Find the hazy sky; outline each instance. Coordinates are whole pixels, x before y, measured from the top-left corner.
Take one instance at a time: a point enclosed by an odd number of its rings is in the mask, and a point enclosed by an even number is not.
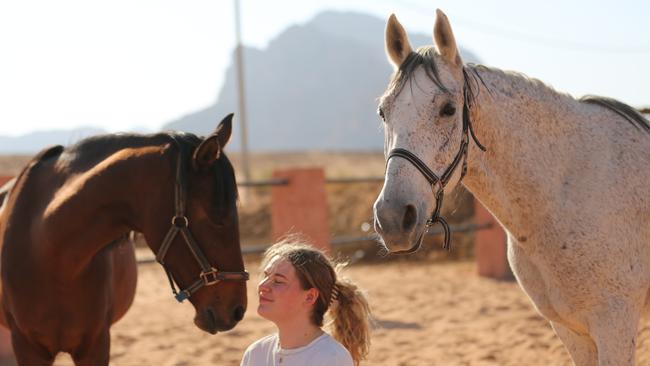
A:
[[[83,0],[0,0],[0,135],[16,135],[39,129],[68,128],[85,125],[111,130],[155,130],[171,120],[211,104],[216,98],[234,46],[233,0],[117,0],[105,1]],[[306,22],[320,11],[331,9],[367,12],[384,19],[393,11],[408,30],[431,34],[437,8],[441,8],[449,17],[458,42],[491,66],[520,71],[576,96],[589,93],[612,96],[637,107],[650,105],[650,1],[465,1],[299,0],[241,0],[243,39],[245,44],[261,47],[291,24]]]

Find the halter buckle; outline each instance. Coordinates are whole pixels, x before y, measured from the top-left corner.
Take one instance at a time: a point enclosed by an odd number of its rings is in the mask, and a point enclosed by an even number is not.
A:
[[[208,271],[202,271],[200,275],[201,279],[203,279],[205,287],[206,286],[208,286],[216,284],[221,281],[221,280],[218,275],[219,271],[213,267]]]
[[[171,222],[172,225],[179,228],[186,227],[190,226],[189,225],[189,221],[187,217],[183,215],[184,216],[176,216],[172,217]]]

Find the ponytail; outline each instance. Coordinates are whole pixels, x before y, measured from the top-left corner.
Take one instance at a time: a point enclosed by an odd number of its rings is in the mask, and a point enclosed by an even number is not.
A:
[[[356,285],[347,280],[340,280],[336,282],[335,298],[329,310],[329,315],[331,319],[331,328],[332,336],[339,342],[349,351],[356,366],[366,357],[369,351],[370,341],[370,309],[365,296]]]

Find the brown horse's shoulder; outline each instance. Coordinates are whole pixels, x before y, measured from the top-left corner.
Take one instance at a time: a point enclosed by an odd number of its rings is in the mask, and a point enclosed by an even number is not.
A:
[[[51,161],[56,161],[56,158],[63,152],[64,147],[60,145],[48,147],[42,150],[31,159],[25,166],[19,175],[0,189],[0,201],[0,213],[2,213],[2,220],[6,222],[11,222],[17,220],[24,220],[25,214],[33,218],[38,216],[37,211],[44,208],[44,206],[51,198],[56,189],[56,179],[51,168],[49,169]],[[13,235],[27,235],[22,225],[13,230]]]

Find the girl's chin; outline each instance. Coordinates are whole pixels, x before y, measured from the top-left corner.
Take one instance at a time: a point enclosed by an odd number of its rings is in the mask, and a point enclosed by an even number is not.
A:
[[[257,314],[263,318],[270,320],[268,317],[268,311],[267,307],[263,304],[260,304],[257,309]]]

